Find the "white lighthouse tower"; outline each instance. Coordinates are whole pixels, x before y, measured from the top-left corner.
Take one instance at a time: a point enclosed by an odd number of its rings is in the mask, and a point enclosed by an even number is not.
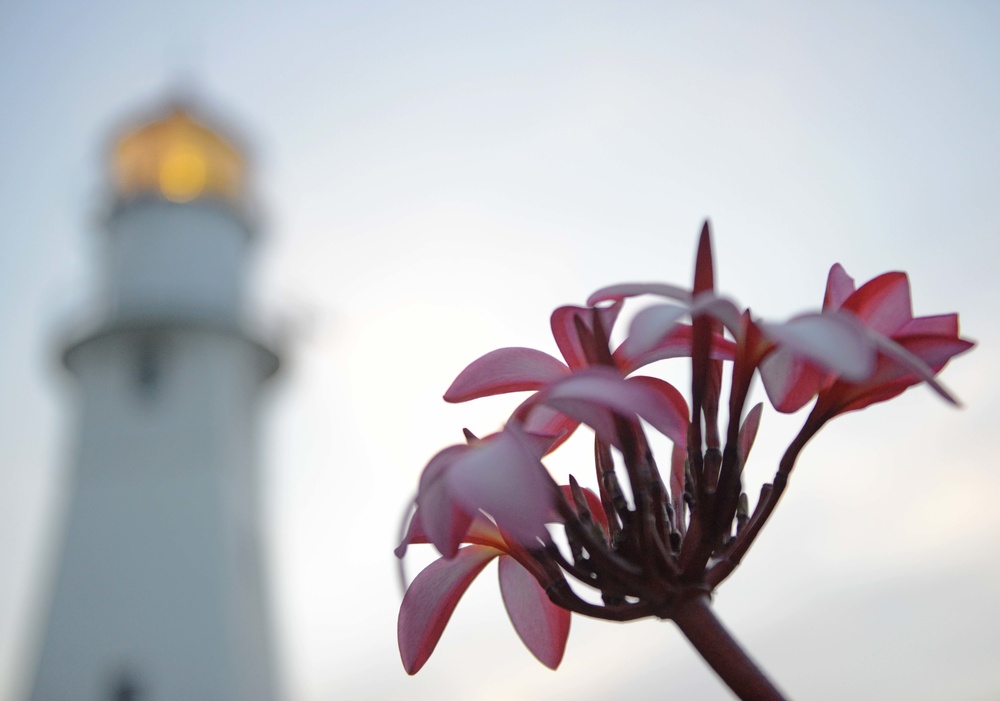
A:
[[[260,557],[256,446],[258,396],[262,383],[278,369],[277,355],[250,337],[242,313],[247,257],[255,234],[248,207],[243,154],[226,138],[182,107],[173,107],[119,137],[112,152],[113,205],[103,235],[103,318],[97,326],[67,346],[63,361],[76,380],[78,407],[76,455],[54,588],[31,700],[36,701],[269,701],[274,698],[268,617]]]

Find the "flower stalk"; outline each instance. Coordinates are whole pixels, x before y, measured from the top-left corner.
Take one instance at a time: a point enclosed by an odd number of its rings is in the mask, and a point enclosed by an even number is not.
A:
[[[785,697],[765,674],[759,668],[714,614],[707,595],[703,592],[685,598],[675,608],[672,618],[680,630],[727,686],[743,701],[785,701]]]

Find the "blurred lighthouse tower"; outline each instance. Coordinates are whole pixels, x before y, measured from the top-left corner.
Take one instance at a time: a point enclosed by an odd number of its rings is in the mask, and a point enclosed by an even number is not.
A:
[[[258,396],[262,383],[278,369],[277,355],[251,337],[242,312],[247,256],[254,239],[243,156],[230,140],[198,119],[187,107],[176,105],[122,133],[111,151],[113,203],[103,234],[101,322],[66,347],[63,361],[76,380],[78,406],[75,460],[51,604],[31,698],[35,701],[268,701],[274,698],[268,616],[260,556],[256,445]]]

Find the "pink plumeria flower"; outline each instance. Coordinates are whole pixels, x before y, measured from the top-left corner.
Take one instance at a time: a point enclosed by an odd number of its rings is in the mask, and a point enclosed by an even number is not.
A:
[[[507,531],[526,542],[547,536],[544,524],[552,510],[554,485],[540,460],[552,439],[528,435],[514,422],[501,432],[482,439],[474,439],[468,444],[448,447],[433,457],[422,473],[415,502],[423,521],[422,527],[428,538],[447,559],[455,555],[471,524],[481,511],[486,512]]]
[[[568,396],[584,388],[602,384],[613,391],[605,398],[599,391],[591,393],[590,399],[610,410],[608,401],[621,407],[626,395],[639,399],[648,412],[642,416],[659,429],[675,424],[676,407],[686,406],[680,393],[668,383],[649,377],[624,377],[655,360],[691,355],[691,326],[677,324],[654,341],[640,346],[626,339],[610,356],[598,359],[600,353],[607,355],[607,341],[626,295],[618,296],[619,289],[614,287],[614,295],[598,298],[593,297],[587,302],[614,301],[612,305],[598,308],[566,306],[558,308],[551,316],[552,332],[565,362],[539,350],[518,347],[502,348],[480,357],[461,372],[443,396],[447,402],[461,402],[492,395],[520,391],[539,391],[542,396],[531,396],[512,415],[523,423],[525,431],[556,437],[549,450],[553,450],[569,437],[581,422],[607,424],[590,410],[584,419],[580,412],[562,411],[572,404]],[[734,344],[717,335],[712,344],[712,357],[732,359]],[[627,385],[614,382],[610,372],[615,372]],[[590,374],[587,379],[571,379],[579,373]],[[679,295],[691,295],[678,288],[669,288]],[[676,430],[663,431],[676,440]],[[580,333],[589,334],[591,338],[582,338]]]
[[[711,614],[710,593],[736,569],[774,511],[803,448],[830,417],[893,397],[923,381],[953,402],[934,376],[950,359],[973,345],[959,336],[957,315],[913,318],[908,280],[903,273],[883,274],[858,289],[838,264],[830,272],[823,309],[779,323],[759,321],[716,292],[711,236],[707,221],[699,240],[692,288],[638,282],[604,288],[588,299],[589,308],[562,307],[552,314],[552,330],[563,359],[526,348],[502,348],[471,363],[456,379],[444,397],[450,402],[509,392],[531,391],[499,434],[443,450],[431,460],[421,477],[415,511],[397,555],[401,558],[410,543],[433,543],[443,555],[417,576],[404,596],[397,631],[405,670],[414,674],[429,658],[461,596],[490,560],[499,559],[500,586],[511,621],[529,650],[549,668],[560,664],[569,631],[569,612],[620,622],[651,616],[673,620],[740,699],[781,701],[785,698]],[[770,400],[779,411],[794,411],[815,398],[813,410],[780,458],[772,482],[763,484],[753,510],[744,487],[744,470],[762,417],[762,403],[747,410],[752,378],[759,370]],[[581,488],[572,476],[569,487],[556,487],[540,460],[582,423],[594,429],[594,463],[600,496]],[[631,375],[654,360],[690,356],[691,378],[690,406],[675,387],[657,378]],[[628,337],[615,349],[608,339],[625,299],[650,294],[663,300],[634,316]],[[667,475],[661,476],[646,430],[651,426],[674,442]],[[720,424],[725,377],[723,361],[732,361],[724,424]],[[600,593],[600,601],[581,597],[573,581]],[[565,539],[548,536],[557,525]]]
[[[959,337],[957,314],[913,318],[909,281],[904,272],[883,273],[856,290],[853,280],[838,263],[830,269],[822,313],[794,320],[783,327],[765,327],[767,332],[778,339],[779,347],[763,359],[760,369],[765,388],[773,405],[781,412],[795,412],[818,394],[819,398],[814,413],[826,420],[838,414],[857,409],[897,396],[910,386],[926,382],[949,402],[956,402],[934,377],[952,357],[971,348],[973,343]],[[851,351],[868,356],[854,359],[855,373],[837,372],[815,354],[801,353],[794,342],[788,343],[787,333],[797,323],[806,323],[809,328],[802,329],[802,336],[811,335],[811,343],[818,344],[824,340],[819,331],[832,320],[857,327],[859,340]]]
[[[760,328],[767,330],[767,337],[760,340],[765,345],[756,352],[762,356],[780,344],[785,347],[788,354],[810,360],[850,377],[860,379],[870,374],[874,368],[874,351],[864,339],[863,332],[846,315],[830,314],[811,314],[799,317],[783,324],[759,324]],[[672,336],[684,318],[708,318],[719,323],[737,339],[737,345],[746,345],[748,316],[740,311],[731,301],[711,291],[696,296],[689,303],[653,305],[642,310],[633,319],[626,344],[634,355],[643,356]],[[602,289],[590,298],[591,303],[647,294],[668,297],[683,302],[683,298],[676,288],[658,284],[630,283]],[[720,358],[732,359],[732,354]],[[720,360],[719,353],[712,357]]]
[[[812,400],[823,388],[837,382],[855,387],[856,392],[841,391],[828,398],[836,405],[829,408],[835,413],[868,405],[856,402],[856,393],[877,402],[879,393],[870,389],[883,387],[889,376],[906,375],[908,386],[923,381],[948,400],[954,401],[934,377],[947,359],[971,346],[957,337],[957,317],[953,315],[914,320],[910,311],[909,290],[905,274],[891,273],[876,279],[855,293],[853,281],[838,264],[831,271],[823,312],[803,314],[783,323],[756,322],[725,298],[717,295],[711,282],[694,296],[672,285],[632,283],[601,289],[587,301],[592,304],[646,294],[668,298],[674,302],[649,306],[634,317],[626,344],[633,355],[641,356],[673,334],[684,317],[707,318],[727,329],[736,340],[739,384],[747,384],[755,368],[760,370],[769,399],[780,412],[793,412]],[[709,282],[714,278],[709,245],[700,247],[696,268]]]
[[[487,513],[505,530],[524,542],[546,541],[547,535],[544,525],[553,508],[554,485],[540,460],[554,438],[527,433],[518,420],[530,423],[532,412],[555,410],[577,423],[582,422],[592,427],[599,438],[609,445],[622,445],[615,416],[637,423],[640,417],[682,447],[686,442],[689,412],[683,396],[670,384],[653,377],[624,378],[612,368],[594,367],[574,373],[551,384],[521,407],[523,416],[509,422],[504,431],[469,443],[446,448],[433,457],[422,473],[415,501],[422,531],[446,558],[454,557],[471,524],[481,511]]]
[[[499,582],[503,601],[513,626],[524,644],[540,662],[552,669],[557,668],[562,660],[570,627],[571,612],[551,602],[544,585],[552,579],[531,556],[525,546],[482,514],[477,514],[470,522],[462,539],[467,545],[458,549],[453,558],[441,557],[419,573],[407,589],[399,613],[397,631],[400,652],[405,670],[414,675],[426,662],[435,648],[457,604],[472,582],[493,559],[498,559]],[[397,556],[402,557],[408,544],[433,542],[421,522],[421,510],[418,506],[403,543],[397,550]],[[599,498],[588,490],[583,490],[588,516],[607,534],[607,525]],[[546,519],[553,522],[561,520],[553,511]],[[562,487],[564,495],[571,499],[570,487]]]

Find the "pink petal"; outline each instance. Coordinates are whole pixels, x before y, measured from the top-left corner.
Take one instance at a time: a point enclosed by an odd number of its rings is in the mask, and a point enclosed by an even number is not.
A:
[[[487,517],[480,513],[475,516],[466,534],[464,542],[474,544],[487,546],[506,551],[507,549],[507,544],[501,533],[494,523]]]
[[[832,266],[828,276],[826,291],[823,306],[823,311],[833,311],[839,309],[849,296],[855,292],[855,283],[854,279],[850,277],[838,262]]]
[[[792,413],[800,409],[813,399],[830,377],[829,373],[804,360],[787,348],[779,346],[764,358],[759,367],[759,372],[769,400],[776,410],[783,413]]]
[[[871,375],[875,365],[875,351],[869,337],[860,326],[847,315],[835,311],[800,316],[782,324],[758,323],[759,328],[782,347],[811,361],[850,381],[860,381]]]
[[[539,661],[551,669],[556,669],[562,660],[569,632],[571,616],[570,612],[552,603],[541,586],[530,573],[510,556],[501,556],[499,562],[499,580],[502,597],[512,624],[523,642]]]
[[[547,454],[552,451],[552,447],[558,435],[545,432],[536,433],[523,430],[519,433],[525,446],[530,454],[539,460]],[[525,428],[521,425],[521,429]]]
[[[740,319],[741,313],[734,303],[723,297],[716,296],[712,293],[701,293],[695,297],[690,309],[691,318],[706,316],[714,318],[720,322],[736,337],[741,327]]]
[[[689,357],[691,353],[692,326],[684,324],[679,324],[651,348],[642,352],[638,352],[632,338],[628,336],[614,352],[614,359],[619,368],[626,374],[659,360],[680,357]],[[710,357],[716,360],[734,360],[736,344],[720,335],[715,335],[712,341]]]
[[[569,397],[558,397],[549,403],[552,407],[574,419],[579,423],[585,424],[593,430],[599,439],[620,449],[622,448],[613,412],[605,405],[596,403],[588,399],[581,399],[577,397],[567,396]],[[626,418],[635,419],[634,414],[625,414]]]
[[[407,525],[406,532],[399,545],[394,551],[395,556],[401,559],[405,556],[408,546],[415,543],[428,543],[430,542],[420,521],[418,513],[414,510]]]
[[[587,299],[587,305],[592,306],[607,301],[621,301],[627,298],[646,294],[650,294],[687,303],[691,298],[691,291],[677,286],[659,283],[623,283],[599,289]]]
[[[852,313],[862,320],[868,328],[890,337],[912,318],[912,311],[909,282],[905,272],[890,272],[877,277],[862,286],[843,303],[841,309]]]
[[[538,538],[544,538],[548,536],[544,524],[552,506],[554,485],[534,451],[534,446],[515,423],[509,423],[505,430],[476,446],[458,460],[448,474],[448,486],[455,500],[471,514],[481,509],[490,515],[501,529],[509,532],[523,543],[532,543]]]
[[[403,665],[408,674],[415,674],[425,663],[435,648],[458,602],[472,581],[482,570],[489,561],[501,554],[497,549],[474,545],[460,549],[453,559],[438,559],[418,574],[405,593],[400,609],[397,624],[397,638]]]
[[[643,309],[633,318],[629,331],[629,336],[623,344],[631,357],[642,356],[649,353],[673,334],[684,316],[689,315],[693,318],[705,316],[717,319],[736,336],[740,329],[740,312],[731,301],[708,293],[699,294],[690,306],[684,306],[668,304],[656,305]]]
[[[587,329],[593,331],[593,308],[587,307],[564,306],[556,309],[550,319],[550,326],[557,345],[570,368],[575,369],[586,367],[588,363],[576,327],[576,319],[580,320]],[[613,327],[621,308],[621,304],[617,303],[611,306],[597,309],[605,335],[610,336]]]
[[[616,372],[607,368],[593,368],[577,373],[553,385],[539,397],[539,401],[592,427],[603,441],[621,447],[612,412],[633,420],[636,413],[673,440],[683,444],[686,439],[687,410],[681,408],[676,399],[684,400],[678,391],[675,396],[660,385],[644,381],[634,382],[637,378],[624,379]],[[683,432],[679,427],[684,424]]]
[[[821,394],[814,411],[826,417],[861,409],[873,404],[894,398],[910,387],[925,381],[928,372],[938,373],[952,357],[970,349],[975,344],[960,338],[944,339],[934,336],[923,337],[908,337],[900,340],[897,350],[891,355],[881,355],[875,372],[869,381],[861,384],[838,382]],[[958,403],[935,379],[931,387],[951,403]]]
[[[555,440],[549,445],[547,453],[551,453],[569,438],[579,425],[579,421],[540,403],[541,395],[536,393],[527,399],[512,413],[512,419],[521,423],[521,427],[526,434],[533,435],[547,436]]]
[[[662,379],[646,376],[636,376],[625,379],[629,385],[639,384],[649,391],[648,398],[637,407],[637,413],[661,433],[665,435],[682,448],[686,450],[686,444],[690,412],[686,401],[680,391]]]
[[[420,524],[429,541],[446,557],[454,556],[471,521],[471,512],[454,503],[449,486],[448,474],[460,459],[476,448],[465,445],[455,445],[444,449],[434,456],[425,468],[421,476],[416,502],[418,511],[421,515]]]
[[[488,546],[503,550],[507,550],[507,544],[493,522],[482,514],[476,514],[472,519],[462,539],[462,543],[468,543]],[[402,558],[405,554],[407,546],[411,544],[426,544],[432,542],[423,527],[419,509],[416,510],[411,518],[406,535],[401,544],[395,551],[397,557]]]
[[[745,418],[738,435],[738,452],[741,465],[745,464],[750,451],[754,443],[757,432],[759,428],[763,405],[762,403],[758,403],[750,410]]]
[[[630,355],[637,356],[648,353],[673,331],[688,312],[688,307],[669,304],[662,304],[648,307],[640,311],[632,320],[627,338],[623,345],[627,344]],[[690,343],[688,343],[688,353],[690,353]]]
[[[975,342],[956,337],[944,338],[932,335],[930,336],[908,336],[894,340],[909,353],[917,357],[937,374],[939,373],[950,359],[975,347]]]
[[[915,318],[908,322],[893,335],[897,339],[902,336],[935,335],[953,338],[957,338],[959,331],[958,314],[953,314],[940,315]]]
[[[510,392],[539,389],[569,373],[569,369],[560,361],[544,352],[533,349],[516,347],[496,349],[474,361],[462,371],[443,396],[447,402],[462,402],[481,397]]]
[[[923,380],[945,400],[953,404],[958,404],[957,400],[936,380],[935,375],[951,357],[972,347],[973,343],[959,339],[944,339],[936,337],[909,337],[904,344],[873,333],[873,338],[876,342],[880,351],[893,360],[901,368],[916,377],[911,385]]]

